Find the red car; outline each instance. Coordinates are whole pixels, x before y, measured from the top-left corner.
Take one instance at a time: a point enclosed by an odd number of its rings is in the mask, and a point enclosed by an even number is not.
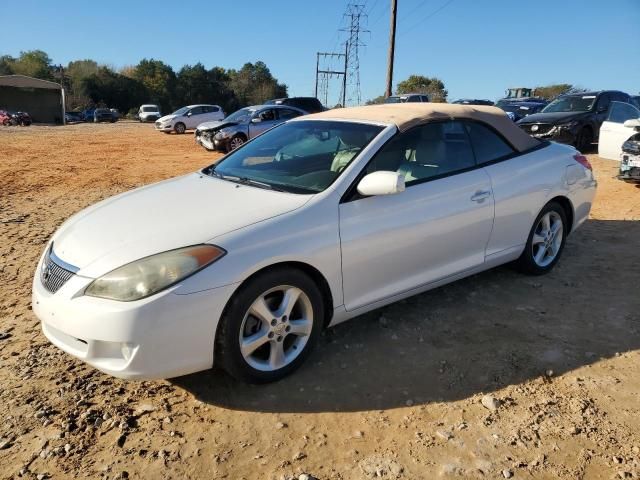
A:
[[[0,110],[0,125],[7,126],[10,124],[10,117],[9,113],[3,110]]]

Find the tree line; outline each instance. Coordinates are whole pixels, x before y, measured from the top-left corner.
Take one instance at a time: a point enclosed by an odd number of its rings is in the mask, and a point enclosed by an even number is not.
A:
[[[116,69],[89,59],[71,61],[66,66],[54,65],[46,52],[39,50],[20,52],[18,58],[7,55],[0,56],[0,75],[19,74],[62,83],[67,95],[67,110],[80,110],[88,107],[101,106],[116,108],[123,113],[133,113],[142,103],[158,104],[162,111],[167,113],[187,104],[207,103],[220,105],[227,113],[247,105],[260,104],[269,99],[287,97],[287,86],[276,79],[264,62],[246,63],[238,70],[219,67],[205,68],[203,64],[185,65],[176,72],[171,66],[157,59],[142,59],[138,64]]]
[[[435,77],[429,77],[421,75],[410,75],[407,79],[398,83],[396,89],[396,94],[420,93],[428,95],[431,102],[436,102],[438,103],[447,102],[448,92],[443,81]],[[550,101],[560,95],[572,93],[577,93],[585,91],[585,89],[569,84],[553,84],[545,86],[540,86],[533,88],[533,95]],[[381,95],[366,102],[368,105],[384,103],[385,96]]]

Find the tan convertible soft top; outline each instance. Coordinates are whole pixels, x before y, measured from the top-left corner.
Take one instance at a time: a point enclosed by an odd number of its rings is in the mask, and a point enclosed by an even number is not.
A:
[[[432,121],[467,118],[485,123],[497,130],[520,152],[538,146],[540,142],[527,134],[512,122],[502,110],[496,107],[437,103],[399,103],[334,109],[306,116],[303,119],[339,119],[364,120],[395,124],[401,132],[415,126]]]

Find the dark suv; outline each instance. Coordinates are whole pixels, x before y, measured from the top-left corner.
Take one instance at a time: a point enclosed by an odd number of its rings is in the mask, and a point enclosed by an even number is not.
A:
[[[265,105],[285,105],[295,107],[299,109],[303,110],[308,113],[315,113],[324,111],[325,109],[321,103],[317,98],[313,97],[292,97],[288,98],[282,98],[269,100],[265,102]]]
[[[537,138],[551,140],[572,145],[583,152],[589,148],[593,142],[597,142],[601,125],[606,118],[609,107],[612,101],[630,103],[631,99],[628,94],[618,91],[598,91],[561,95],[544,108],[540,113],[529,115],[516,122],[524,131]]]

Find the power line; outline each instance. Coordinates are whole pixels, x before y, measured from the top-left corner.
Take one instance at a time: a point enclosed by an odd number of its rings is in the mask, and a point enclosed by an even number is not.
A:
[[[417,27],[423,24],[427,20],[437,14],[453,2],[455,0],[447,0],[444,4],[424,17],[417,23],[401,32],[397,37],[401,37]]]

